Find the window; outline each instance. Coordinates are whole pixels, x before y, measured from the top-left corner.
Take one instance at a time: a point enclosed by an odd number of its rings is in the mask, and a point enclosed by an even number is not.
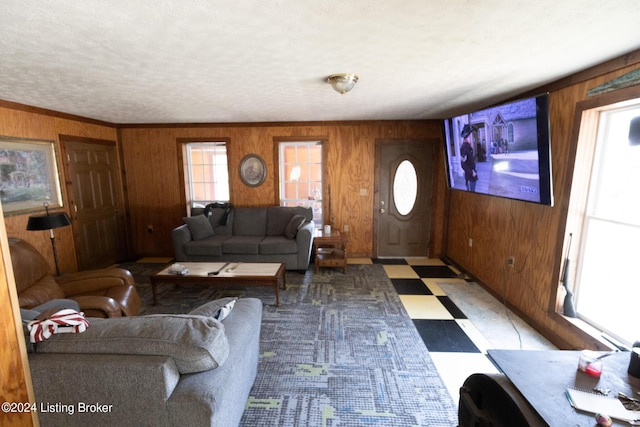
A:
[[[280,205],[285,206],[298,206],[311,207],[313,211],[313,219],[316,227],[322,227],[324,222],[323,209],[323,168],[322,143],[318,141],[307,141],[303,142],[279,142],[278,146],[279,156],[279,181]]]
[[[230,201],[228,165],[227,160],[227,148],[225,142],[189,142],[183,145],[186,163],[184,169],[187,204],[191,207],[203,207],[214,201]]]
[[[628,344],[639,338],[637,326],[637,303],[640,299],[640,288],[637,277],[632,267],[638,262],[638,243],[640,239],[640,196],[637,183],[640,172],[640,146],[630,142],[630,120],[640,116],[640,99],[633,104],[626,103],[622,106],[606,107],[583,113],[581,136],[586,122],[592,122],[591,132],[586,132],[591,140],[591,166],[587,173],[574,177],[574,187],[578,178],[588,184],[585,207],[580,232],[580,242],[575,281],[576,310],[578,317],[602,331]],[[578,151],[583,148],[579,143]]]
[[[416,203],[417,197],[417,177],[416,170],[412,162],[408,160],[403,160],[396,169],[393,180],[393,197],[394,203],[399,214],[405,216],[411,212]]]

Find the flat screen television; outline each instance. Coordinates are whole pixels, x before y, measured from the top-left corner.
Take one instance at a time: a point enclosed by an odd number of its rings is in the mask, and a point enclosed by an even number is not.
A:
[[[467,191],[553,206],[548,94],[541,95],[503,104],[457,116],[444,121],[444,133],[446,161],[449,189]]]

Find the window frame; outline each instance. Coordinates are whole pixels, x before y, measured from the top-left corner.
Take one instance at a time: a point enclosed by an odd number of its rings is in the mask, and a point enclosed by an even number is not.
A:
[[[632,86],[589,98],[577,103],[575,110],[571,142],[569,146],[567,177],[565,181],[564,193],[568,199],[565,223],[560,235],[564,240],[556,249],[556,258],[555,269],[559,284],[558,288],[553,288],[550,309],[582,333],[600,343],[605,348],[620,344],[597,327],[579,318],[569,318],[563,315],[563,302],[566,293],[563,288],[562,277],[566,259],[570,259],[568,275],[568,287],[572,292],[576,293],[577,264],[580,254],[585,215],[587,207],[591,173],[595,155],[598,127],[598,117],[600,112],[635,104],[640,97],[640,86]]]
[[[281,195],[283,180],[281,176],[284,166],[281,161],[280,152],[281,144],[292,144],[296,143],[321,145],[321,168],[322,184],[320,190],[320,200],[322,204],[322,214],[320,222],[314,217],[314,224],[316,228],[320,228],[331,220],[331,202],[330,197],[331,193],[330,186],[327,181],[326,154],[326,137],[274,137],[274,151],[275,169],[274,167],[275,182],[274,201],[276,205],[283,205]]]
[[[187,151],[189,144],[208,143],[215,143],[224,144],[226,148],[227,162],[227,174],[229,185],[229,200],[223,200],[228,202],[233,198],[233,194],[231,182],[230,165],[230,139],[225,137],[201,137],[197,138],[177,138],[178,168],[180,184],[180,195],[186,212],[190,215],[191,209],[195,207],[191,198],[190,190],[191,182],[187,181],[186,174],[190,172],[189,157]]]

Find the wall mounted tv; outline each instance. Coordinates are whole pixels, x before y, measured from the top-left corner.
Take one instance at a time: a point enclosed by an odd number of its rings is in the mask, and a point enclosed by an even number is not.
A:
[[[548,109],[548,93],[538,96],[519,100],[472,112],[444,120],[445,149],[449,189],[468,191],[553,206],[549,120]]]

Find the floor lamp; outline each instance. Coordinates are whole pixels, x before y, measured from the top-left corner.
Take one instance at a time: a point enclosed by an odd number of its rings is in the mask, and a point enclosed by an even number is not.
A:
[[[61,212],[50,214],[48,210],[48,204],[44,205],[46,211],[46,215],[36,216],[30,216],[27,225],[27,230],[33,231],[48,230],[50,231],[50,237],[53,253],[56,270],[56,275],[60,275],[59,271],[57,254],[53,229],[71,225],[71,221],[66,212]]]

